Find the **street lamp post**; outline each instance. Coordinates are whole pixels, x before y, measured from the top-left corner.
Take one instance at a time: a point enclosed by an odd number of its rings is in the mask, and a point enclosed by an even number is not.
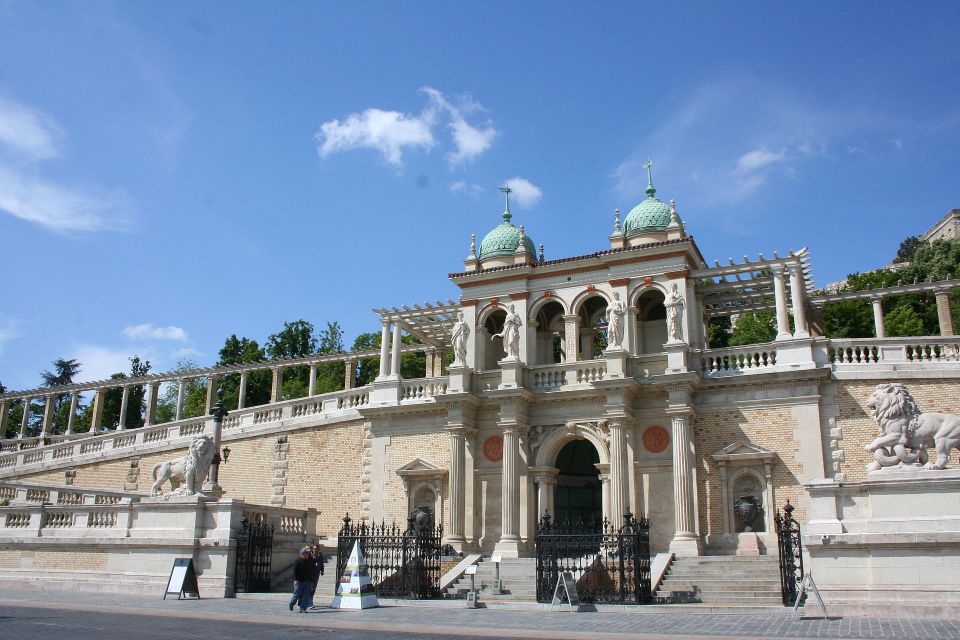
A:
[[[223,399],[224,395],[224,390],[222,386],[217,391],[218,399],[211,413],[212,413],[214,424],[214,437],[215,455],[210,468],[207,481],[204,483],[203,492],[207,495],[218,498],[223,495],[223,488],[218,484],[219,468],[221,460],[221,450],[222,426],[223,418],[227,416],[228,412],[224,407]]]

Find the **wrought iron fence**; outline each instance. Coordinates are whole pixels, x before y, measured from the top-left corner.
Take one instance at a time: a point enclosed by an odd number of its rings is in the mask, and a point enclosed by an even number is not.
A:
[[[804,576],[803,567],[800,524],[791,516],[794,508],[788,500],[783,509],[783,514],[778,510],[774,519],[778,542],[782,599],[785,606],[794,605]]]
[[[241,521],[241,527],[237,536],[237,551],[235,569],[235,592],[269,592],[271,588],[272,571],[273,527],[265,522],[250,522],[245,516]]]
[[[354,522],[346,515],[339,533],[336,577],[338,584],[355,543],[359,543],[371,581],[378,596],[405,599],[437,599],[442,597],[439,585],[441,574],[442,525],[433,526],[428,522],[418,522],[413,514],[408,519],[408,527],[403,529],[395,524]]]
[[[608,520],[572,523],[566,522],[553,522],[549,514],[545,514],[539,523],[536,538],[537,568],[537,599],[542,602],[550,601],[559,576],[564,572],[571,572],[576,580],[578,594],[583,602],[631,604],[651,603],[651,580],[649,542],[649,520],[643,517],[637,518],[628,510],[623,516],[623,526],[616,528]]]

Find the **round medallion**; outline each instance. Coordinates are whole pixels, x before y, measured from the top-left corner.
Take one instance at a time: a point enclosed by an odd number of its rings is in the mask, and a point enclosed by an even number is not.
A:
[[[499,436],[492,436],[486,439],[483,445],[483,452],[486,459],[492,462],[496,462],[502,460],[503,454],[503,437],[498,435]]]
[[[663,427],[654,425],[645,429],[642,436],[642,441],[646,450],[652,453],[660,453],[666,449],[670,442],[670,435]]]

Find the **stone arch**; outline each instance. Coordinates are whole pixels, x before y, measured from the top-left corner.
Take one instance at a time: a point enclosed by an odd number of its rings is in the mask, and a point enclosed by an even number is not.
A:
[[[483,327],[489,317],[498,311],[506,312],[506,306],[509,302],[505,304],[498,301],[498,302],[495,306],[491,301],[479,308],[476,315],[476,327]]]
[[[561,305],[564,314],[570,314],[570,305],[561,297],[554,295],[550,297],[542,296],[536,299],[529,307],[527,321],[530,322],[535,321],[538,314],[541,308],[552,302],[555,302]]]
[[[537,365],[555,364],[563,361],[563,355],[565,351],[565,322],[564,318],[566,311],[562,301],[554,299],[548,299],[536,307],[536,312],[528,321],[528,327],[533,331],[529,334],[533,341],[529,354],[530,364]]]
[[[443,509],[441,488],[438,482],[431,480],[422,480],[412,484],[408,492],[408,498],[407,515],[411,514],[418,506],[424,506],[429,508],[432,516],[434,525],[443,522]]]
[[[491,302],[478,312],[476,327],[474,332],[476,367],[480,370],[490,370],[498,368],[497,361],[504,357],[504,350],[502,338],[492,336],[502,330],[503,322],[507,312],[505,305],[501,304],[494,306]]]
[[[557,456],[562,448],[567,444],[575,440],[582,439],[589,441],[597,450],[601,464],[609,464],[609,449],[605,436],[598,426],[573,423],[568,424],[551,430],[542,440],[535,456],[535,467],[551,467],[555,464]]]
[[[658,286],[651,286],[640,289],[632,300],[630,307],[634,324],[634,348],[636,354],[652,354],[662,352],[664,343],[668,341],[667,328],[667,318],[666,309],[664,305],[666,297],[662,288]]]
[[[727,508],[731,510],[731,523],[732,529],[729,533],[738,533],[741,529],[741,523],[736,515],[735,508],[736,501],[744,491],[738,491],[738,486],[747,485],[752,485],[756,488],[748,493],[759,499],[762,510],[754,522],[754,530],[760,533],[771,531],[768,524],[770,507],[767,501],[768,488],[766,479],[757,469],[750,467],[740,467],[731,477],[727,488],[729,499]]]
[[[599,297],[603,299],[608,306],[610,304],[612,297],[608,292],[598,288],[595,288],[591,290],[585,289],[576,295],[569,305],[570,314],[579,314],[583,303],[593,297]]]

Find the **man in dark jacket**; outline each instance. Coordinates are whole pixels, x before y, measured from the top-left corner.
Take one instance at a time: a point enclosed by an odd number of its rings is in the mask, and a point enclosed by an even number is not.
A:
[[[311,559],[314,563],[313,580],[313,584],[311,592],[311,599],[314,596],[318,585],[320,576],[324,575],[324,566],[326,559],[319,545],[314,545],[311,549]]]
[[[300,548],[299,557],[294,564],[294,592],[289,604],[289,610],[292,611],[295,605],[298,604],[300,613],[305,613],[308,608],[312,606],[312,601],[311,590],[313,586],[313,575],[315,563],[311,557],[309,547]]]

